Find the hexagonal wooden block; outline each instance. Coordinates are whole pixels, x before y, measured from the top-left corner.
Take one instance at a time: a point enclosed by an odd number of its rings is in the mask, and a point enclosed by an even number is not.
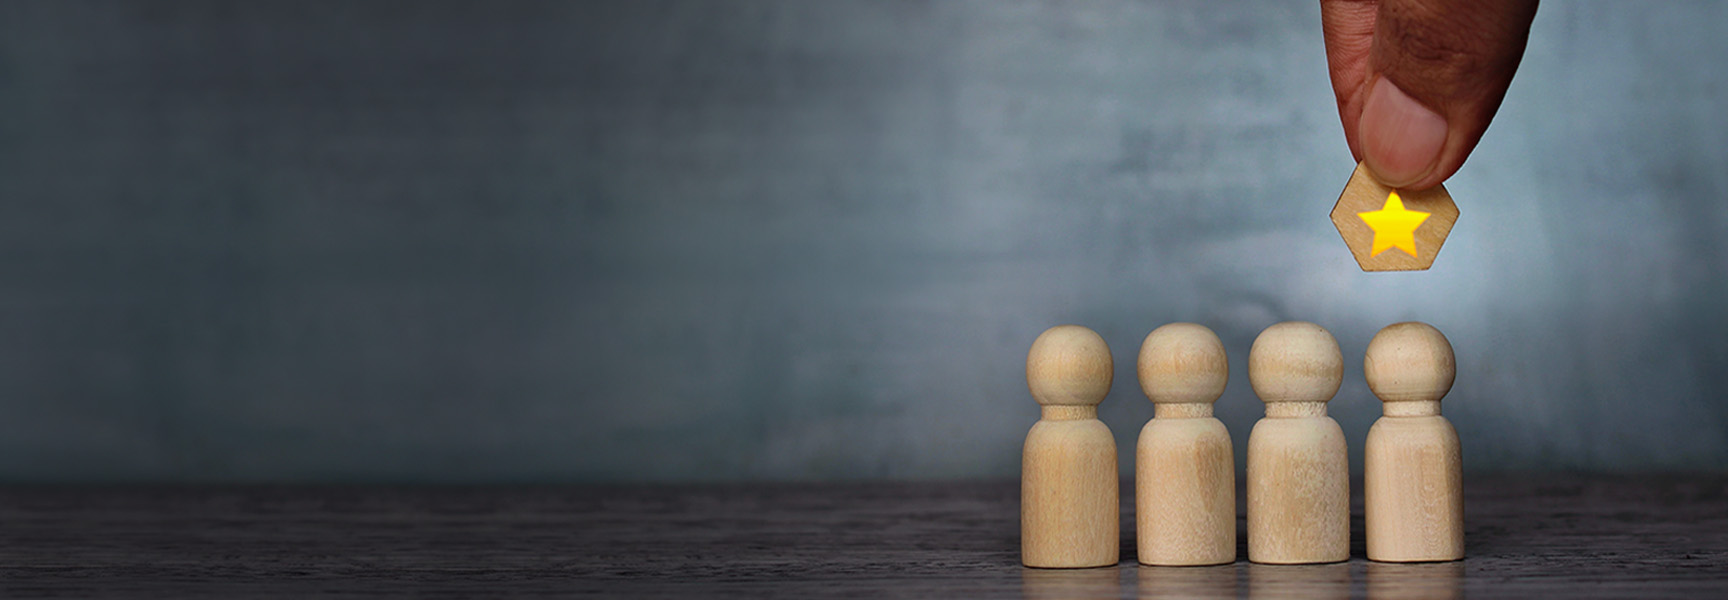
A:
[[[1409,192],[1388,187],[1377,181],[1363,164],[1359,164],[1331,213],[1332,220],[1363,271],[1425,270],[1430,267],[1459,215],[1458,209],[1442,185],[1418,192]]]

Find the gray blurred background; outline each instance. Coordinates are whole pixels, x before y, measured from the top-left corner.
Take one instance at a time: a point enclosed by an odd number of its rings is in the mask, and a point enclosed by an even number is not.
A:
[[[1215,328],[1231,353],[1232,381],[1217,410],[1242,450],[1261,409],[1242,372],[1253,336],[1277,320],[1313,320],[1335,333],[1346,357],[1345,385],[1332,404],[1359,469],[1361,442],[1380,409],[1361,379],[1361,353],[1378,327],[1411,318],[1436,324],[1456,345],[1460,374],[1444,409],[1461,431],[1469,470],[1723,470],[1728,451],[1728,3],[1549,2],[1538,15],[1523,68],[1479,150],[1448,185],[1463,215],[1431,272],[1362,274],[1326,216],[1353,167],[1337,120],[1314,2],[1221,6],[1203,2],[783,2],[0,2],[0,481],[374,481],[447,482],[1014,478],[1024,434],[1039,414],[1023,383],[1024,352],[1044,327],[1073,322],[1099,330],[1117,355],[1116,385],[1100,414],[1117,434],[1125,473],[1150,408],[1132,368],[1141,338],[1161,323],[1192,320]]]

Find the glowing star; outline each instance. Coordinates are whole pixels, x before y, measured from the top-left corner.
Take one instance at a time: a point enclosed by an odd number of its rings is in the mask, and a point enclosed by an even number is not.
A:
[[[1380,211],[1356,213],[1374,231],[1374,235],[1370,257],[1376,256],[1385,250],[1395,248],[1405,251],[1413,257],[1417,256],[1414,233],[1417,228],[1429,217],[1431,213],[1406,210],[1397,191],[1391,191]]]
[[[1363,271],[1424,270],[1431,266],[1459,215],[1458,209],[1445,189],[1439,186],[1423,191],[1395,190],[1376,181],[1362,164],[1358,166],[1331,213],[1332,221]]]

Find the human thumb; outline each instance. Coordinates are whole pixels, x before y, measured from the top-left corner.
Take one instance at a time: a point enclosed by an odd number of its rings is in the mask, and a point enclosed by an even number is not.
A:
[[[1367,91],[1358,126],[1364,162],[1380,181],[1390,186],[1421,190],[1437,185],[1456,172],[1484,134],[1504,97],[1522,57],[1537,4],[1535,0],[1472,1],[1422,0],[1382,0],[1379,6],[1370,56]]]

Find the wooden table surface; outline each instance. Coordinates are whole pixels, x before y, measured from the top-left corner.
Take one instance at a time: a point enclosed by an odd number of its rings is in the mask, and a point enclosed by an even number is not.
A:
[[[1359,500],[1352,534],[1356,558],[1345,564],[1291,567],[1248,564],[1198,568],[1149,568],[1134,563],[1130,497],[1124,496],[1122,565],[1084,570],[1028,570],[1018,564],[1018,491],[1016,482],[722,485],[597,487],[17,487],[0,490],[0,588],[7,596],[342,597],[412,596],[821,597],[1366,597],[1377,598],[1688,597],[1728,598],[1728,475],[1639,477],[1508,476],[1466,478],[1468,559],[1453,563],[1398,565],[1363,561]]]

